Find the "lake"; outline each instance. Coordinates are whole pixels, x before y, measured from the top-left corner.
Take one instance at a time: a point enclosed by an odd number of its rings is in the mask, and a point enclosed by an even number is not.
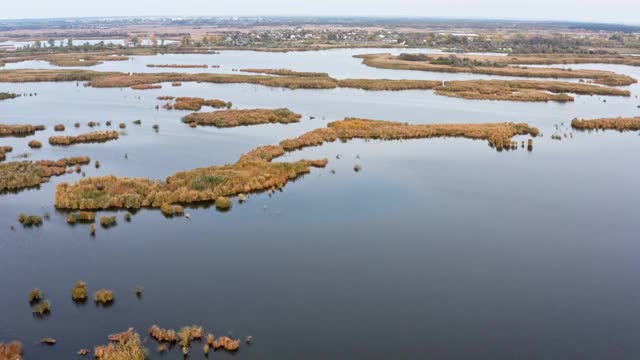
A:
[[[255,194],[225,213],[206,203],[186,208],[192,219],[164,217],[159,210],[141,209],[126,223],[123,210],[97,213],[117,215],[119,225],[90,237],[88,225],[67,225],[66,213],[53,208],[55,184],[80,180],[79,173],[57,177],[35,189],[0,195],[0,341],[21,340],[27,359],[70,358],[81,348],[107,343],[106,335],[133,327],[144,336],[152,360],[180,358],[179,346],[161,356],[146,331],[152,324],[174,329],[196,323],[218,335],[255,339],[235,354],[217,351],[214,358],[285,359],[408,359],[423,358],[446,359],[628,359],[640,356],[640,245],[637,226],[640,203],[639,133],[571,131],[570,119],[640,115],[639,84],[631,85],[632,97],[577,96],[573,104],[465,100],[435,95],[432,91],[369,92],[357,89],[289,90],[245,84],[185,83],[181,86],[145,91],[118,88],[96,89],[70,83],[0,84],[0,91],[38,94],[0,102],[0,123],[46,124],[48,129],[26,138],[0,138],[0,144],[15,147],[7,158],[27,152],[32,160],[88,155],[103,166],[85,166],[86,176],[114,175],[163,179],[176,171],[233,162],[255,146],[273,144],[347,117],[426,123],[526,122],[539,128],[545,137],[535,139],[534,150],[496,152],[483,141],[448,139],[337,142],[288,154],[276,161],[328,158],[330,164],[286,185],[282,192]],[[227,50],[219,54],[138,56],[124,62],[109,62],[90,68],[99,71],[148,72],[200,72],[204,69],[150,69],[145,64],[198,64],[221,65],[204,71],[231,73],[237,68],[286,68],[299,71],[321,71],[337,78],[443,79],[498,78],[491,76],[389,70],[366,67],[353,54],[385,52],[400,53],[407,49],[343,49],[314,52],[271,53]],[[179,120],[190,111],[155,110],[160,95],[191,96],[232,101],[234,109],[286,107],[303,115],[301,123],[219,129],[211,127],[190,128]],[[126,135],[109,143],[53,147],[46,144],[55,124],[65,124],[65,136],[103,129],[107,120],[127,123]],[[86,280],[90,292],[103,288],[115,290],[115,303],[109,308],[75,304],[69,295],[75,281]],[[27,300],[30,289],[40,287],[52,305],[51,316],[34,318]],[[16,221],[19,213],[51,215],[40,228],[25,229]],[[570,67],[609,70],[640,78],[640,67],[589,64]],[[9,63],[5,68],[56,68],[44,62]],[[51,336],[59,341],[53,348],[39,345],[38,339]],[[557,126],[571,137],[559,141],[550,139]],[[37,138],[45,144],[41,150],[30,150],[26,142]],[[190,359],[202,359],[201,344],[195,343]],[[88,121],[100,121],[103,126],[89,130]],[[141,299],[135,296],[136,285],[145,288]]]

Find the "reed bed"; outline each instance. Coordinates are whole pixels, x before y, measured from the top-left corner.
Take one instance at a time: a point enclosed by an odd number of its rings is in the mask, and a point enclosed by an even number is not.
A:
[[[99,54],[54,54],[37,57],[33,60],[43,60],[48,62],[53,65],[63,67],[70,67],[93,66],[101,64],[107,61],[124,61],[129,60],[129,56],[118,56]]]
[[[299,122],[302,116],[287,109],[256,109],[228,110],[204,113],[193,113],[182,118],[183,122],[188,124],[193,123],[200,125],[208,125],[223,128],[241,126],[246,126],[273,123],[287,124],[292,123]]]
[[[216,108],[231,108],[232,103],[216,99],[211,99],[207,100],[202,98],[194,97],[177,97],[173,105],[166,106],[165,108],[169,109],[180,110],[187,110],[196,111],[201,110],[202,107],[205,106]],[[170,97],[162,97],[165,99]]]
[[[572,128],[579,130],[607,130],[628,131],[636,131],[640,130],[640,117],[627,118],[620,117],[616,118],[603,118],[588,120],[574,118],[571,123]]]
[[[543,65],[566,64],[617,64],[633,66],[640,66],[640,60],[636,56],[620,55],[608,55],[576,54],[514,54],[506,56],[482,55],[470,55],[466,54],[462,56],[455,56],[466,58],[470,60],[477,61],[499,63],[506,65]],[[433,59],[446,58],[451,55],[440,54],[429,54],[428,58]]]
[[[5,360],[22,360],[23,351],[21,343],[17,341],[13,341],[8,343],[4,343],[0,342],[0,359]]]
[[[138,85],[133,85],[132,84],[131,89],[136,90],[142,90],[161,89],[162,87],[162,85],[158,84],[136,84]]]
[[[30,141],[29,140],[28,146],[33,149],[38,149],[42,147],[42,143],[39,141],[35,139],[34,139]]]
[[[282,76],[307,77],[316,78],[320,77],[324,77],[328,78],[329,74],[321,72],[301,72],[295,71],[288,69],[240,69],[241,72],[253,73],[262,74]]]
[[[312,77],[212,74],[157,73],[137,74],[107,73],[73,70],[10,70],[0,72],[0,82],[37,81],[66,81],[77,78],[89,81],[89,85],[95,87],[135,87],[140,89],[159,88],[161,82],[203,82],[223,84],[228,83],[242,83],[292,89],[331,89],[339,87],[356,88],[373,91],[388,90],[428,90],[435,89],[437,94],[472,99],[477,98],[499,100],[528,101],[554,101],[565,102],[574,99],[563,92],[571,92],[579,94],[625,96],[630,96],[628,91],[582,83],[581,84],[553,81],[501,80],[490,80],[494,86],[474,80],[441,83],[440,81],[422,80],[351,79],[339,80],[328,77]],[[600,83],[612,85],[624,85],[631,81],[609,82]],[[466,91],[460,91],[459,85],[470,89]],[[556,94],[545,94],[545,90]],[[574,74],[579,72],[565,71]],[[507,91],[509,88],[518,90]]]
[[[209,66],[205,64],[147,64],[146,67],[153,68],[176,68],[180,69],[185,68],[208,68]]]
[[[18,124],[12,125],[0,124],[0,137],[22,137],[35,134],[36,131],[40,131],[46,128],[42,125],[36,125]]]
[[[246,153],[236,164],[209,167],[174,173],[163,182],[140,178],[129,178],[110,176],[81,179],[73,184],[61,183],[56,188],[55,207],[65,209],[90,209],[160,207],[164,204],[187,203],[215,200],[219,198],[283,187],[289,181],[309,172],[311,166],[324,167],[328,160],[305,160],[289,163],[274,163],[270,160],[287,152],[338,140],[346,141],[354,138],[365,139],[392,140],[443,137],[461,137],[478,140],[486,140],[490,146],[499,151],[514,148],[512,138],[517,135],[537,136],[539,130],[526,124],[504,123],[474,124],[446,124],[412,125],[396,122],[348,118],[344,120],[330,123],[327,128],[313,130],[296,138],[282,141],[279,145],[263,146]]]
[[[361,89],[371,91],[389,91],[412,90],[430,90],[434,89],[442,84],[442,81],[432,80],[399,80],[377,79],[346,79],[342,80],[338,80],[339,87]]]
[[[116,131],[98,131],[96,132],[87,133],[74,136],[54,136],[49,138],[49,144],[56,146],[68,146],[73,144],[86,143],[100,143],[107,142],[113,140],[117,140],[119,137],[119,133]]]
[[[156,325],[152,325],[149,331],[150,336],[159,342],[176,343],[178,340],[178,336],[175,330],[169,329],[163,329]]]
[[[566,93],[571,93],[583,95],[595,95],[622,96],[626,97],[630,96],[630,91],[590,84],[549,81],[523,80],[465,80],[463,81],[450,81],[446,82],[441,86],[435,88],[436,94],[452,97],[457,97],[467,99],[496,100],[525,101],[529,102],[536,101],[541,101],[570,102],[575,99]]]
[[[388,54],[367,54],[354,56],[363,59],[363,64],[372,67],[390,69],[415,70],[437,72],[460,73],[469,73],[491,75],[522,77],[551,78],[558,79],[562,78],[569,79],[590,79],[599,84],[613,86],[623,86],[630,85],[637,82],[637,80],[629,76],[606,71],[596,70],[576,70],[556,68],[539,68],[504,66],[460,66],[438,63],[432,60],[428,61],[420,61],[402,60],[399,56],[395,56]],[[430,55],[429,59],[439,59]]]
[[[131,328],[124,333],[110,335],[108,338],[111,343],[103,346],[96,346],[94,349],[94,355],[96,359],[103,360],[142,360],[146,359],[146,351],[138,334],[134,332],[133,328]]]
[[[48,181],[51,176],[59,176],[67,173],[67,167],[72,166],[88,164],[89,157],[78,157],[76,158],[66,158],[55,161],[42,160],[34,162],[30,161],[17,161],[4,163],[0,164],[0,192],[8,190],[12,191],[26,188],[35,187],[43,183]]]

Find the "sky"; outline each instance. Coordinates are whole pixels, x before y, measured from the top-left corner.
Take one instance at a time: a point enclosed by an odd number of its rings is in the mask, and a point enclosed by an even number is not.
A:
[[[176,1],[156,0],[1,0],[6,3],[1,6],[0,17],[5,19],[30,18],[105,16],[206,16],[229,15],[317,15],[380,16],[441,17],[534,20],[567,20],[640,24],[640,0],[634,0],[489,0],[240,0],[227,1],[215,0],[180,0]]]

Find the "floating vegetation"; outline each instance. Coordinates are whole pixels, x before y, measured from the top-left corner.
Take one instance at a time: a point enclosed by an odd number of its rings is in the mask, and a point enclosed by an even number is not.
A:
[[[62,124],[58,124],[54,126],[54,131],[61,132],[61,131],[65,131],[65,126]]]
[[[199,125],[210,125],[222,128],[226,127],[245,126],[272,123],[277,123],[286,124],[299,122],[302,116],[282,107],[281,109],[257,109],[235,110],[227,110],[205,113],[193,113],[182,118],[182,121],[186,123],[196,123]]]
[[[40,343],[43,344],[52,346],[56,344],[57,343],[56,339],[55,339],[51,337],[45,337],[40,340]]]
[[[95,168],[98,169],[101,167],[100,161],[96,160],[94,164]]]
[[[167,216],[182,215],[184,214],[184,209],[183,207],[179,205],[167,204],[162,204],[160,208],[161,212],[165,215]]]
[[[138,85],[133,85],[132,84],[131,89],[136,90],[144,90],[157,89],[161,89],[162,87],[162,85],[158,84],[136,84]]]
[[[21,224],[25,227],[38,226],[42,225],[43,222],[41,217],[36,215],[30,215],[28,216],[23,213],[20,213],[18,219]]]
[[[150,68],[208,68],[208,65],[204,64],[200,65],[196,64],[147,64],[146,66]]]
[[[142,120],[138,119],[139,120],[134,120],[132,123],[136,125],[140,125],[142,124]]]
[[[95,222],[95,212],[87,211],[79,211],[81,212],[70,213],[67,217],[67,222],[71,224],[78,222],[91,223]]]
[[[29,147],[32,148],[37,149],[42,147],[42,143],[40,141],[33,139],[35,140],[31,140],[28,144]]]
[[[2,92],[0,92],[0,100],[14,99],[15,98],[19,97],[20,95],[12,93]]]
[[[33,304],[39,302],[43,297],[42,291],[38,288],[34,288],[29,294],[29,303]]]
[[[126,212],[124,216],[125,221],[130,222],[131,222],[132,218],[132,214],[130,212]]]
[[[108,338],[112,343],[102,346],[98,346],[94,348],[94,355],[96,359],[103,360],[144,360],[146,357],[146,350],[143,346],[139,335],[134,332],[133,328],[131,328],[123,333],[110,335]]]
[[[21,343],[17,341],[13,341],[7,344],[0,342],[0,359],[5,360],[22,360],[22,356],[23,352]]]
[[[61,145],[66,146],[74,144],[83,143],[101,143],[109,141],[118,139],[119,135],[117,131],[98,131],[89,133],[82,134],[75,136],[54,136],[49,138],[49,143],[52,145]]]
[[[42,316],[50,313],[51,311],[51,305],[49,301],[45,300],[35,305],[32,309],[33,313],[37,315]]]
[[[579,130],[606,130],[629,131],[635,131],[640,130],[640,117],[627,118],[620,117],[616,118],[603,118],[588,120],[574,118],[571,123],[572,128]]]
[[[35,125],[18,124],[12,125],[0,124],[0,137],[22,137],[35,134],[36,131],[40,131],[45,129],[44,125],[40,125],[34,126]]]
[[[175,104],[166,106],[164,107],[168,109],[183,110],[199,111],[203,106],[207,106],[215,108],[231,108],[232,104],[231,102],[227,102],[220,100],[214,99],[206,100],[202,98],[194,97],[179,97],[175,99]]]
[[[135,291],[136,297],[140,298],[142,296],[143,290],[142,286],[136,286]]]
[[[102,289],[97,291],[94,294],[94,301],[99,304],[108,304],[113,302],[114,300],[114,292],[111,290]]]
[[[107,228],[117,225],[117,220],[115,216],[102,216],[100,219],[100,223],[102,227]]]
[[[161,328],[154,324],[149,330],[150,336],[159,342],[177,343],[178,339],[178,335],[174,330],[170,329],[165,329]]]
[[[87,287],[85,282],[83,281],[77,281],[74,286],[72,290],[72,299],[79,302],[86,301],[88,295],[87,294]]]
[[[300,72],[287,69],[240,69],[239,71],[243,72],[263,74],[283,76],[306,77],[316,78],[319,77],[329,77],[328,73],[314,72]]]
[[[124,123],[120,123],[119,126],[120,129],[124,129],[126,128],[126,124]]]
[[[220,210],[227,210],[231,208],[232,204],[231,200],[227,197],[219,196],[221,197],[216,198],[215,203],[216,208]]]
[[[492,75],[520,77],[585,79],[590,79],[599,84],[613,86],[626,86],[637,82],[637,80],[629,76],[601,70],[578,70],[555,68],[523,67],[506,66],[509,62],[508,58],[486,56],[482,57],[466,57],[471,60],[465,61],[454,56],[453,60],[449,55],[439,56],[429,55],[427,61],[415,61],[404,59],[399,56],[395,56],[388,54],[367,54],[353,56],[363,59],[363,64],[373,67],[388,69],[413,70],[454,73],[468,73]],[[492,65],[490,61],[499,62],[508,61],[503,65]],[[479,62],[484,66],[473,66],[473,60]],[[444,56],[449,59],[442,60]]]
[[[158,96],[157,99],[163,101],[171,101],[175,99],[175,97],[173,96]]]

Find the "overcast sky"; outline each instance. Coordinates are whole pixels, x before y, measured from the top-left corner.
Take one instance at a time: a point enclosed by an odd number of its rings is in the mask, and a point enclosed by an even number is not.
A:
[[[387,16],[451,17],[506,19],[570,20],[640,24],[640,0],[484,0],[235,0],[231,1],[211,0],[179,0],[175,1],[159,0],[1,0],[5,3],[0,6],[0,18],[32,18],[98,16],[160,16],[169,15],[186,16],[245,15],[344,15]]]

